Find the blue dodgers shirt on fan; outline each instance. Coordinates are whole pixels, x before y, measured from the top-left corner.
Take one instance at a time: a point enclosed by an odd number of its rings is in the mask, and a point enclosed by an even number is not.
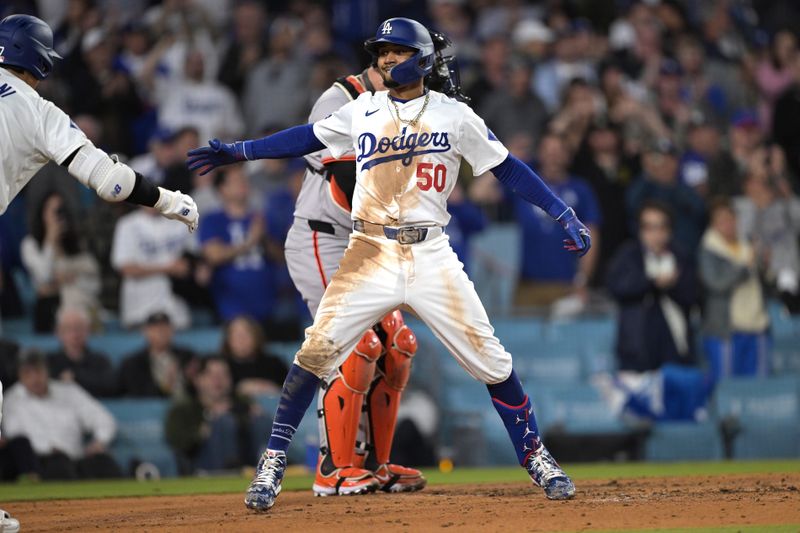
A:
[[[275,292],[271,282],[272,276],[271,269],[259,247],[254,247],[247,253],[239,256],[230,262],[216,267],[211,280],[210,289],[219,314],[223,320],[229,320],[239,315],[248,315],[258,320],[263,320],[271,314],[274,306]],[[205,216],[200,224],[198,236],[201,246],[215,238],[228,245],[240,244],[245,241],[252,221],[252,217],[233,219],[222,210]]]
[[[571,282],[576,274],[579,258],[573,253],[563,249],[564,232],[560,225],[543,211],[507,190],[513,197],[516,218],[522,229],[522,263],[520,272],[523,279],[528,280],[559,282]],[[588,183],[581,178],[570,176],[564,184],[548,184],[552,191],[568,205],[574,208],[577,215],[584,224],[600,226],[601,220],[601,212],[595,195]]]

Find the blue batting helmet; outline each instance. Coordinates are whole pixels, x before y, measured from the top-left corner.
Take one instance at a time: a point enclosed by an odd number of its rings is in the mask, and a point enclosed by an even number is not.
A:
[[[398,85],[404,85],[423,78],[432,72],[434,60],[434,45],[429,32],[423,25],[414,20],[406,18],[392,18],[383,22],[379,27],[374,38],[365,41],[365,49],[374,57],[374,64],[377,60],[378,51],[381,45],[387,43],[401,45],[414,49],[418,52],[406,61],[397,65],[390,70],[391,80]],[[386,86],[392,86],[391,82]]]
[[[45,79],[52,71],[54,60],[62,58],[53,48],[53,34],[51,28],[41,19],[28,15],[12,15],[0,20],[0,66],[8,65],[20,68],[31,73],[39,80]]]

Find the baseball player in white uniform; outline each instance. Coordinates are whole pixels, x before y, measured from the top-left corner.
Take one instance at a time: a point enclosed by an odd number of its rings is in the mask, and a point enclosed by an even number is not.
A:
[[[192,232],[196,227],[198,219],[197,208],[191,196],[157,187],[125,165],[94,146],[63,111],[37,94],[37,85],[50,74],[55,60],[61,57],[53,50],[53,36],[50,28],[43,20],[27,15],[12,15],[0,20],[0,136],[2,143],[0,154],[0,216],[17,194],[46,163],[53,161],[63,166],[84,185],[93,189],[104,200],[111,202],[126,201],[155,208],[166,217],[184,222]],[[0,388],[0,416],[2,405],[2,388]]]
[[[319,419],[320,450],[313,490],[319,496],[366,493],[379,489],[389,492],[405,492],[419,490],[427,483],[419,470],[391,463],[389,459],[401,396],[409,377],[412,358],[417,350],[416,339],[398,311],[393,311],[364,333],[358,345],[344,363],[321,381],[317,411]],[[352,150],[336,157],[327,148],[305,156],[307,169],[295,207],[295,219],[286,239],[285,254],[288,268],[294,282],[314,316],[329,282],[332,278],[347,247],[352,230],[351,209],[356,173],[355,155]],[[334,112],[366,91],[384,90],[382,78],[376,69],[370,67],[361,74],[339,78],[316,102],[309,117],[310,124]]]
[[[464,104],[425,87],[424,80],[433,68],[434,47],[428,30],[416,21],[397,17],[384,22],[366,44],[389,90],[364,94],[313,125],[297,126],[262,139],[225,144],[215,139],[208,146],[189,151],[188,167],[206,172],[215,167],[246,159],[294,157],[327,147],[336,158],[354,149],[358,171],[352,206],[353,233],[339,267],[329,284],[284,385],[268,445],[245,496],[246,507],[260,511],[269,510],[279,493],[286,464],[285,451],[313,397],[319,381],[340,365],[359,341],[363,331],[391,310],[403,306],[419,316],[472,376],[486,384],[493,403],[505,425],[521,464],[550,499],[566,499],[574,496],[575,486],[542,444],[530,401],[512,367],[511,357],[495,337],[484,308],[443,232],[449,218],[445,203],[454,186],[462,156],[478,175],[490,170],[501,181],[559,221],[566,232],[565,248],[583,254],[590,246],[590,233],[574,214],[531,169],[511,155],[473,111]]]

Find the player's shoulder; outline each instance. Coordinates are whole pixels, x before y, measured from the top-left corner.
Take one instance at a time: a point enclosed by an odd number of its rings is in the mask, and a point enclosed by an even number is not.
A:
[[[437,103],[441,105],[448,106],[456,106],[454,107],[463,106],[469,108],[464,103],[457,100],[443,93],[433,90],[429,90],[430,98],[433,103]]]

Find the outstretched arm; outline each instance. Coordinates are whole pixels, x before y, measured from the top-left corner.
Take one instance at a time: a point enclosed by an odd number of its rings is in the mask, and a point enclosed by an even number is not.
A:
[[[554,219],[559,222],[570,238],[563,241],[565,249],[577,252],[579,256],[583,256],[591,246],[591,236],[589,230],[578,219],[573,209],[565,204],[560,198],[554,194],[543,180],[525,164],[514,156],[509,154],[501,164],[491,169],[496,178],[509,187],[517,194],[527,201],[541,208]]]
[[[302,156],[326,148],[314,133],[312,124],[306,124],[290,128],[260,139],[223,143],[218,139],[211,140],[208,147],[202,147],[189,151],[186,163],[190,171],[199,170],[199,174],[203,175],[217,167],[245,160],[266,159],[276,159]]]
[[[79,182],[96,191],[99,197],[109,202],[127,202],[148,207],[153,207],[167,218],[182,221],[192,232],[198,225],[198,211],[194,201],[190,196],[177,191],[171,191],[155,185],[146,178],[118,160],[117,156],[111,156],[88,141],[64,159],[61,163]]]

